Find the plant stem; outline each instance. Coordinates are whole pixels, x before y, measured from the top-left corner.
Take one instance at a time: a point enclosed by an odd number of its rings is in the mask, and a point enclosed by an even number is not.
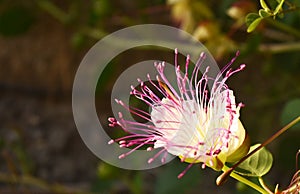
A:
[[[296,28],[290,27],[290,26],[276,20],[270,18],[266,18],[266,21],[275,27],[281,30],[293,35],[298,38],[300,38],[300,31],[295,29]]]
[[[264,189],[270,194],[274,194],[273,193],[267,186],[264,182],[262,178],[263,177],[260,177],[258,178],[259,182]]]
[[[270,52],[274,54],[279,53],[285,52],[298,51],[300,50],[300,42],[292,42],[290,43],[271,44],[264,44],[260,45],[259,50],[261,52]]]
[[[46,11],[51,15],[62,23],[67,23],[69,19],[69,15],[63,11],[63,10],[56,6],[53,2],[46,0],[38,0],[37,3],[38,6]]]
[[[268,192],[258,185],[247,179],[233,172],[232,173],[231,171],[230,176],[233,178],[249,186],[262,194],[269,194]],[[225,172],[229,170],[230,168],[224,165],[224,167],[222,169],[223,172]]]
[[[270,143],[284,132],[288,129],[290,128],[298,122],[300,121],[300,116],[299,116],[296,118],[284,127],[277,132],[272,136],[264,142],[258,147],[250,153],[247,155],[249,155],[255,152],[260,149],[260,148],[265,146]]]
[[[241,159],[230,168],[228,168],[228,167],[221,169],[225,172],[219,176],[216,181],[217,185],[221,185],[227,178],[229,175],[230,177],[236,167],[243,162],[260,149],[265,146],[272,142],[275,139],[288,129],[294,125],[298,122],[300,121],[300,116],[299,116],[296,118],[288,124],[273,135],[268,139],[265,141],[259,146],[253,150]],[[224,171],[224,169],[225,169],[227,170]],[[238,174],[237,176],[239,176]],[[242,176],[241,178],[243,178]],[[236,177],[236,174],[235,175]]]
[[[231,167],[228,171],[228,173],[232,172],[234,169],[235,168],[244,161],[252,155],[263,147],[269,144],[270,143],[284,132],[294,125],[298,122],[300,121],[300,116],[299,116],[296,118],[288,124],[278,131],[268,139],[265,141],[259,146],[253,150],[241,159]],[[227,177],[222,177],[225,178]]]

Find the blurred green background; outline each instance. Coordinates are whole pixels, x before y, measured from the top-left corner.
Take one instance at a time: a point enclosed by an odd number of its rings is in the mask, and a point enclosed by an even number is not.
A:
[[[176,176],[187,166],[177,160],[156,169],[141,171],[131,171],[119,169],[109,165],[96,158],[85,146],[77,131],[72,117],[71,96],[73,78],[83,56],[99,39],[112,32],[132,25],[151,23],[168,25],[180,28],[190,33],[208,48],[222,68],[229,61],[238,49],[242,53],[233,67],[237,67],[241,63],[247,63],[246,69],[230,78],[228,85],[234,89],[238,103],[242,102],[246,105],[241,112],[241,119],[251,138],[252,144],[263,141],[300,114],[300,1],[285,1],[280,16],[264,18],[252,33],[247,33],[245,18],[248,13],[257,13],[261,7],[259,1],[251,0],[214,0],[210,1],[198,0],[155,0],[149,1],[127,0],[0,0],[0,167],[0,193],[118,193],[153,193],[157,194],[174,193],[256,193],[231,179],[218,188],[215,184],[215,179],[220,174],[209,169],[202,170],[197,164],[179,181]],[[120,73],[132,64],[147,59],[172,60],[173,51],[160,51],[153,49],[146,50],[137,48],[125,52],[115,58],[111,65],[99,79],[96,102],[100,121],[107,126],[107,118],[112,115],[110,105],[110,94],[114,82]],[[300,124],[299,123],[268,146],[274,157],[274,164],[270,173],[266,175],[267,184],[272,188],[278,183],[281,189],[287,187],[295,170],[295,156],[300,147]],[[278,2],[269,0],[268,5],[272,8]]]

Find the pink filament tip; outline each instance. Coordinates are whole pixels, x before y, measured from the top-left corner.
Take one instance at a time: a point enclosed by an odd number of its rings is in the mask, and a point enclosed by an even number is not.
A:
[[[205,58],[205,56],[206,56],[204,52],[201,52],[200,54],[200,58]]]
[[[115,127],[117,124],[117,120],[115,118],[111,117],[107,119],[109,120],[108,121],[111,123],[107,124],[111,127]]]
[[[109,145],[115,142],[113,141],[115,140],[110,140],[108,143]]]
[[[155,159],[151,158],[148,160],[148,164],[152,163],[154,160]]]
[[[123,118],[123,116],[121,112],[118,113],[119,118]]]
[[[118,158],[121,159],[125,158],[126,155],[125,154],[121,154]]]
[[[149,147],[148,146],[147,151],[152,151],[153,149],[153,147]]]
[[[178,49],[176,47],[175,49],[175,53],[177,56],[178,52]]]
[[[179,179],[181,179],[185,174],[185,172],[180,173],[177,177]]]
[[[239,102],[238,107],[244,107],[246,105],[242,103],[240,103]]]
[[[125,144],[127,142],[125,140],[121,140],[120,142],[119,140],[119,144]]]
[[[189,53],[186,58],[186,62],[189,62],[190,58],[190,57]]]
[[[210,160],[209,161],[210,166],[213,166],[213,162],[214,161]]]

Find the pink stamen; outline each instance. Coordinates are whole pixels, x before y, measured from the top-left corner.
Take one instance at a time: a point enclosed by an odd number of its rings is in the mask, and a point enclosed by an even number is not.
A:
[[[184,169],[185,170],[178,175],[178,179],[182,178],[186,173],[193,165],[193,163],[191,163]]]
[[[148,160],[148,163],[151,163],[152,162],[159,156],[164,152],[167,150],[165,149],[160,150],[158,153],[157,153],[151,158]]]

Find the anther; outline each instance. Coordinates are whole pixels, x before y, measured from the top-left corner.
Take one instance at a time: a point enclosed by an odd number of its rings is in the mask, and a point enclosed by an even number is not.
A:
[[[148,160],[148,164],[152,163],[154,160],[155,159],[151,158]]]
[[[185,172],[180,173],[177,177],[179,179],[181,179],[185,174]]]
[[[109,145],[115,142],[113,139],[108,142]]]
[[[119,140],[119,144],[125,144],[127,142],[125,140],[121,140],[120,142]]]
[[[145,150],[148,151],[152,151],[153,149],[153,147],[149,147]]]
[[[247,66],[245,64],[241,64],[240,66],[240,70],[242,70]]]

